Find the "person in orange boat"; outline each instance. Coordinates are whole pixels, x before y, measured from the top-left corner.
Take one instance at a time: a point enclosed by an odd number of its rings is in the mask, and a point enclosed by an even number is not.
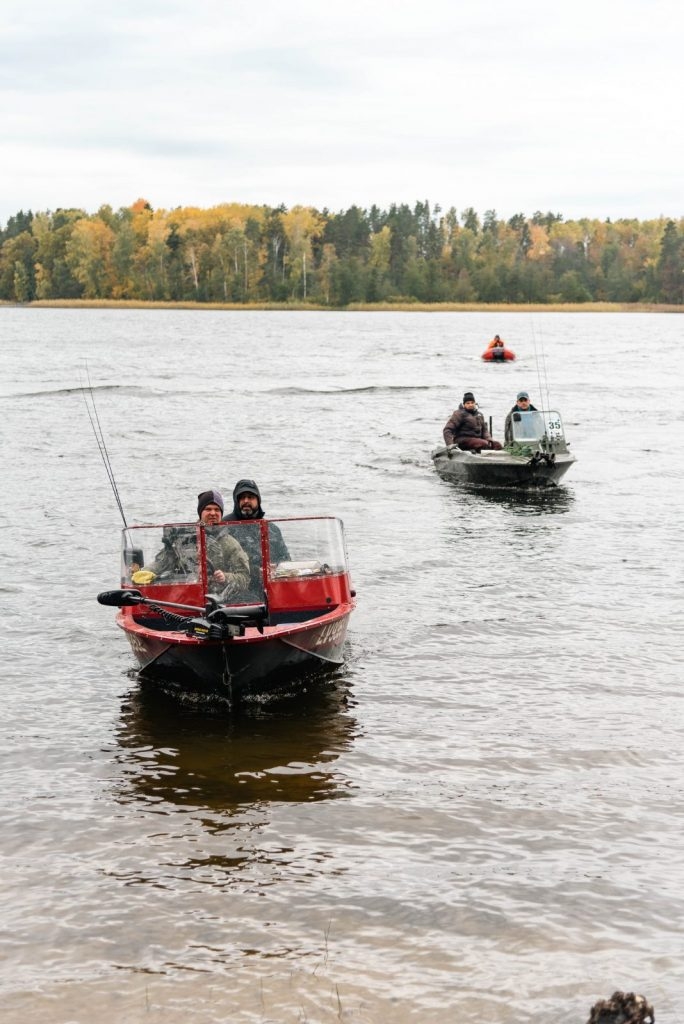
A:
[[[458,409],[454,411],[444,427],[443,436],[446,445],[456,444],[460,449],[477,452],[487,449],[501,450],[502,444],[492,439],[487,428],[483,414],[479,412],[473,392],[466,392]]]
[[[498,333],[489,343],[482,356],[483,360],[490,362],[500,362],[509,361],[515,359],[515,353],[506,347],[504,342]]]

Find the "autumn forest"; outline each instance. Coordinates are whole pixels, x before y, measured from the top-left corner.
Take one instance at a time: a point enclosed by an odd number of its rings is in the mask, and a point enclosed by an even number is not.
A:
[[[340,308],[355,304],[396,303],[651,303],[684,305],[684,219],[565,220],[559,213],[517,214],[505,220],[489,209],[481,218],[473,208],[443,210],[426,202],[365,210],[355,206],[336,213],[299,206],[293,208],[228,204],[207,208],[155,209],[142,199],[122,209],[103,206],[93,215],[79,209],[16,213],[0,231],[0,301],[25,303],[42,300],[124,300],[170,302],[307,304]]]

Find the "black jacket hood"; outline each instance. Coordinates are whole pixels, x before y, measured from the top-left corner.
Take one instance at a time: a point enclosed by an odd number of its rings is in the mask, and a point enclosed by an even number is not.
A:
[[[260,519],[264,517],[264,512],[261,506],[261,497],[259,489],[256,483],[253,479],[244,478],[238,481],[233,490],[233,508],[232,513],[223,520],[241,520],[245,518],[241,513],[238,502],[240,495],[248,491],[255,494],[259,500],[259,504],[257,512],[255,516],[248,518],[253,519]]]

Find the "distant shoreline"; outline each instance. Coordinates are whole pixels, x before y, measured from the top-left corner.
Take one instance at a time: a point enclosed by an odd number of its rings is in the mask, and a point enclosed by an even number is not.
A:
[[[319,312],[415,312],[419,313],[454,312],[528,313],[533,312],[592,313],[684,313],[684,306],[652,303],[616,303],[604,302],[531,304],[490,303],[355,303],[342,307],[334,307],[305,303],[285,303],[263,302],[241,303],[141,301],[137,300],[64,300],[52,299],[23,303],[0,301],[0,308],[42,309],[47,308],[86,309],[124,309],[177,310]]]

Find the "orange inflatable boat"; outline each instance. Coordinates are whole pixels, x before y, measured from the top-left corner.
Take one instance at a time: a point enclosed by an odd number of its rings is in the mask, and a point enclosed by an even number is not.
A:
[[[485,351],[482,355],[482,360],[493,362],[502,362],[515,360],[515,353],[506,347],[499,335],[496,335],[489,343]]]

